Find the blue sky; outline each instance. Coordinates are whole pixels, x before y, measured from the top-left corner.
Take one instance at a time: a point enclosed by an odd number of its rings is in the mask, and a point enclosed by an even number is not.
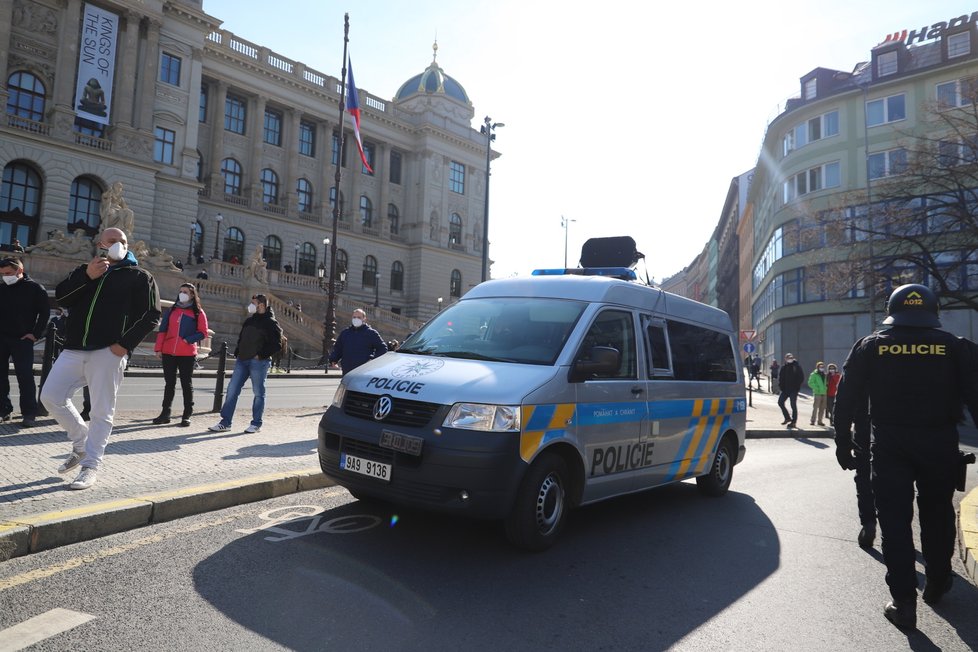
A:
[[[490,194],[490,250],[494,277],[528,274],[533,268],[563,266],[565,233],[560,216],[573,220],[568,229],[568,265],[575,266],[583,241],[589,237],[631,235],[645,254],[650,275],[658,281],[684,268],[702,249],[717,223],[731,179],[755,166],[766,126],[799,90],[799,78],[816,67],[851,71],[887,33],[918,28],[978,11],[978,1],[942,0],[938,3],[835,0],[748,0],[744,2],[648,3],[620,0],[578,4],[548,0],[466,0],[462,2],[363,0],[345,6],[331,0],[204,0],[204,11],[224,21],[223,29],[338,78],[342,63],[343,14],[350,13],[350,44],[358,87],[381,98],[392,98],[402,83],[428,66],[437,37],[439,65],[465,88],[475,108],[474,129],[488,116],[507,125],[497,130]],[[369,135],[369,119],[361,127]]]

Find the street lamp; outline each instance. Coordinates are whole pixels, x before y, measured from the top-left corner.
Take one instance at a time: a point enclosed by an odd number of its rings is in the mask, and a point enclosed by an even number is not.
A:
[[[442,310],[443,297],[438,297],[437,300],[438,311],[440,314],[441,308]]]
[[[486,116],[484,120],[485,124],[480,127],[480,133],[486,136],[486,160],[485,183],[485,193],[482,248],[482,264],[481,281],[486,281],[488,277],[488,229],[489,207],[489,191],[491,148],[491,143],[495,140],[496,136],[493,132],[496,128],[505,126],[505,123],[493,123],[490,117]]]
[[[564,262],[564,268],[567,269],[568,259],[568,239],[569,223],[577,221],[573,219],[568,219],[561,215],[561,225],[565,232]]]
[[[293,272],[298,274],[298,257],[300,246],[297,241],[294,246],[294,261]]]
[[[215,241],[213,255],[213,259],[217,260],[219,256],[219,244],[221,224],[223,220],[222,213],[218,212],[215,217],[216,222],[215,235]]]
[[[381,276],[380,272],[375,272],[375,298],[374,307],[379,307],[379,287]]]

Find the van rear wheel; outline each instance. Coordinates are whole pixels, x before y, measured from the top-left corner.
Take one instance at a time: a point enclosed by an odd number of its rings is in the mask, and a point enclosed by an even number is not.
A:
[[[505,521],[506,535],[513,545],[531,551],[542,551],[553,545],[564,525],[567,508],[568,471],[565,461],[556,453],[543,453],[531,466],[522,480],[511,512]]]
[[[716,497],[724,495],[728,490],[732,480],[735,455],[731,438],[727,437],[720,442],[708,474],[696,478],[697,485],[700,491],[706,495]]]

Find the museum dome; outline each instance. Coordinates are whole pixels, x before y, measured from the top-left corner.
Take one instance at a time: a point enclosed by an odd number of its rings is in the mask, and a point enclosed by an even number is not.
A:
[[[433,45],[433,60],[425,71],[411,78],[402,85],[395,96],[395,101],[404,100],[417,94],[440,95],[446,96],[468,105],[470,102],[466,92],[460,83],[445,73],[437,63],[437,41]]]

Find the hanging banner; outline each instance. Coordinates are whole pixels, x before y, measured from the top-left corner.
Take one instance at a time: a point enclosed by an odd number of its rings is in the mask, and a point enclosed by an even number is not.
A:
[[[80,117],[105,125],[109,125],[109,113],[111,105],[112,89],[119,19],[118,15],[91,4],[86,4],[84,8],[79,56],[75,104],[76,114]]]

